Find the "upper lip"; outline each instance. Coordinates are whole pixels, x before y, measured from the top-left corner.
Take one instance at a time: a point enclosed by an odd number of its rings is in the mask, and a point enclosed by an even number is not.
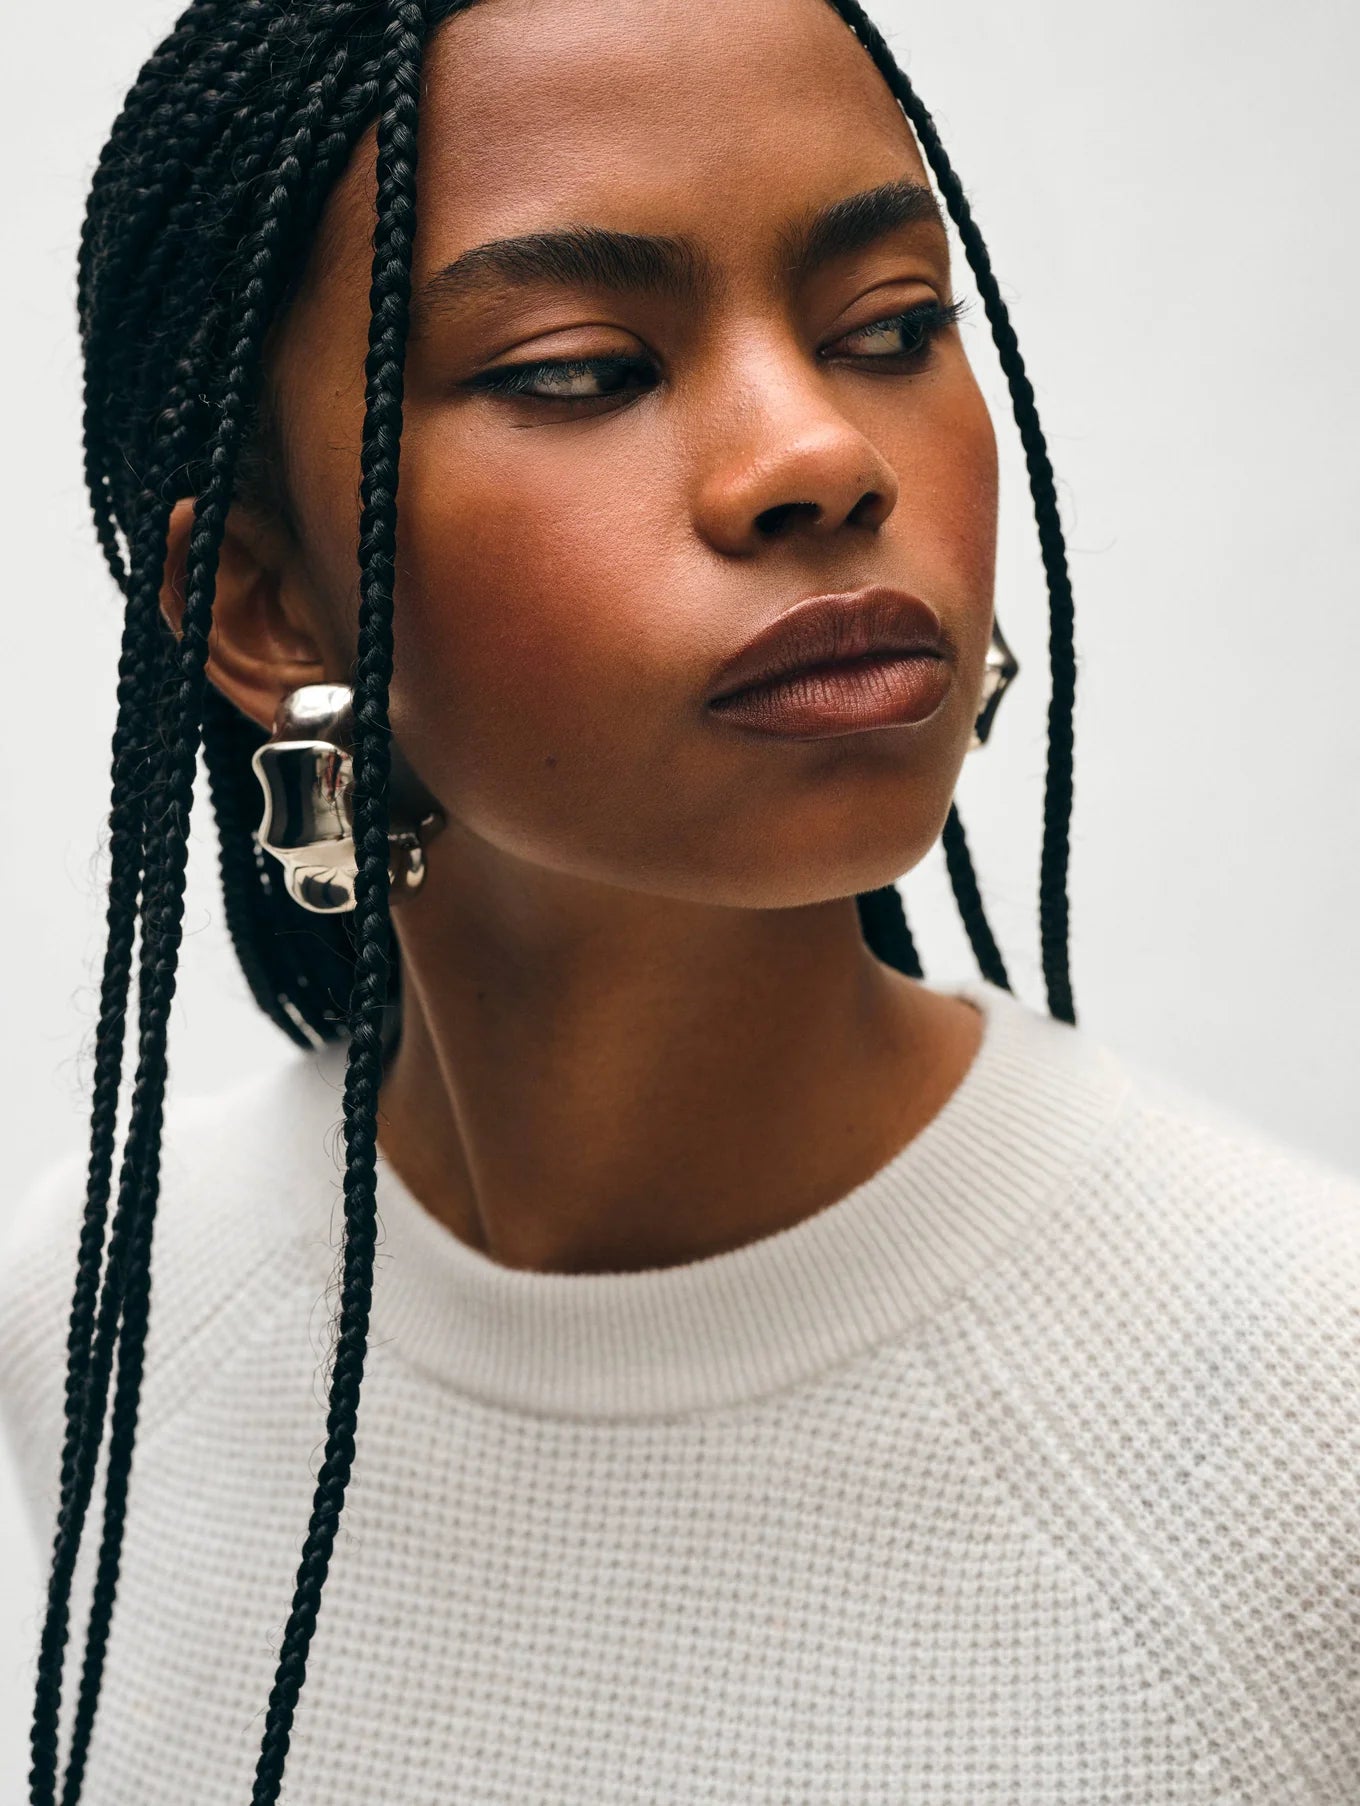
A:
[[[807,669],[877,653],[913,653],[946,656],[948,643],[939,617],[927,603],[906,592],[882,585],[858,590],[806,598],[784,611],[728,659],[716,674],[705,701],[714,702],[742,690],[773,681]]]

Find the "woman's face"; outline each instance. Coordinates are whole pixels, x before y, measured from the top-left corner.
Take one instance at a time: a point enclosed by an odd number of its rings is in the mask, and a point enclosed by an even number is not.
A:
[[[994,432],[954,325],[917,352],[892,316],[953,295],[945,230],[919,207],[883,208],[859,241],[800,267],[789,254],[819,210],[889,184],[928,182],[906,122],[863,51],[824,0],[486,0],[437,29],[426,50],[419,128],[416,237],[400,475],[392,725],[408,759],[446,809],[451,829],[430,854],[430,902],[464,855],[501,856],[586,880],[709,903],[770,908],[825,900],[886,883],[920,859],[940,830],[969,738],[990,627],[997,495]],[[292,569],[333,680],[349,679],[357,621],[358,480],[368,322],[375,136],[370,130],[329,202],[302,287],[270,354],[298,539]],[[774,738],[735,726],[705,706],[718,668],[757,631],[801,598],[873,584],[909,590],[935,608],[954,651],[946,700],[927,721],[815,739]],[[641,256],[626,287],[613,260],[544,244],[455,266],[478,246],[570,229],[671,240],[681,254]]]

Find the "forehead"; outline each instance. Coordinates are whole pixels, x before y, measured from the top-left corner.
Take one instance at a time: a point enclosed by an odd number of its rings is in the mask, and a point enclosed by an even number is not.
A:
[[[437,27],[425,52],[419,127],[416,277],[485,239],[573,223],[731,240],[787,224],[786,216],[900,175],[926,176],[910,129],[874,66],[827,0],[501,0],[478,0]],[[371,245],[375,128],[370,128],[327,208],[325,264],[354,259],[366,271]]]

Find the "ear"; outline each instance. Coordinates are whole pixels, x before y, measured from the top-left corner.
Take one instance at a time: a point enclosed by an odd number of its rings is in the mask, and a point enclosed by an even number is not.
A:
[[[298,571],[298,560],[280,531],[238,508],[229,510],[219,558],[206,673],[210,682],[240,710],[267,730],[272,727],[278,704],[287,693],[305,684],[328,681],[327,665],[313,624],[316,618]],[[167,554],[160,596],[161,611],[178,638],[187,601],[187,560],[193,524],[194,498],[182,498],[174,504],[169,521]]]

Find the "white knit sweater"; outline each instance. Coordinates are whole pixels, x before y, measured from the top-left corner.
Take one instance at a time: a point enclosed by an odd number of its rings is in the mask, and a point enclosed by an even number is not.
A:
[[[381,1248],[352,1482],[295,1726],[283,1797],[290,1806],[1354,1806],[1360,1801],[1360,1186],[1153,1088],[1079,1033],[978,986],[988,1025],[976,1064],[940,1116],[874,1177],[797,1226],[686,1266],[610,1276],[508,1270],[454,1238],[383,1169]],[[340,1236],[337,1054],[301,1057],[225,1096],[172,1106],[153,1264],[152,1323],[119,1595],[84,1798],[87,1806],[245,1806],[323,1442],[325,1362]],[[34,1194],[0,1270],[0,1399],[46,1555],[58,1478],[64,1338],[83,1190],[75,1161]],[[98,1518],[87,1533],[78,1597],[88,1588]]]

